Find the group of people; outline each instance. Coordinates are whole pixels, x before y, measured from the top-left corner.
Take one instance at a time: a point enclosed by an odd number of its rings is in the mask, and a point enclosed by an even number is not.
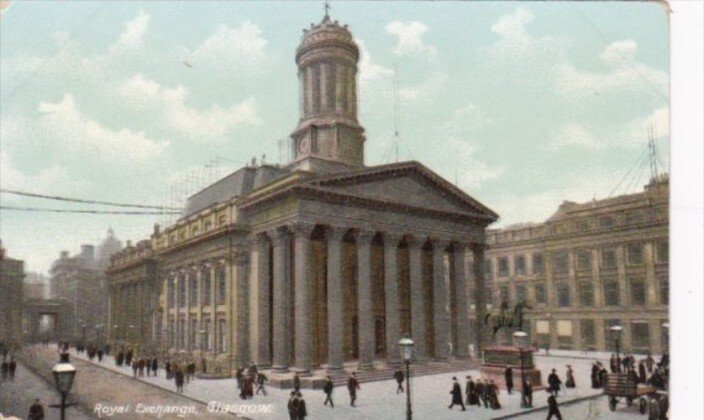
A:
[[[470,406],[474,405],[486,408],[490,408],[495,410],[502,408],[498,398],[499,392],[499,388],[493,379],[480,378],[475,382],[471,376],[466,376],[466,383],[465,392],[466,404]],[[447,408],[452,409],[454,405],[459,405],[464,412],[466,409],[463,398],[461,387],[456,377],[452,377],[453,383],[451,391],[452,397],[451,403]]]
[[[260,372],[256,364],[253,361],[250,366],[246,369],[239,367],[236,370],[235,377],[237,382],[237,386],[240,391],[239,395],[241,399],[253,398],[255,394],[259,395],[260,391],[265,397],[267,394],[265,384],[268,381],[268,377],[262,372]],[[299,389],[300,387],[300,378],[299,380]]]
[[[150,376],[150,371],[156,378],[158,370],[158,361],[156,357],[150,358],[141,357],[132,360],[131,366],[133,373],[133,378],[144,377],[146,372],[146,377]]]
[[[632,354],[627,354],[622,358],[618,355],[612,354],[609,362],[611,373],[626,373],[631,380],[638,384],[650,385],[659,389],[665,389],[667,386],[667,382],[669,370],[669,355],[666,351],[662,356],[660,362],[656,363],[652,356],[649,352],[644,359],[637,361]],[[592,366],[592,387],[605,387],[606,370],[597,361],[597,367]],[[595,372],[598,368],[598,375],[595,379]]]
[[[2,361],[0,366],[1,378],[3,380],[9,379],[14,381],[17,364],[13,356],[10,356],[8,361],[8,353],[3,353],[2,357]]]

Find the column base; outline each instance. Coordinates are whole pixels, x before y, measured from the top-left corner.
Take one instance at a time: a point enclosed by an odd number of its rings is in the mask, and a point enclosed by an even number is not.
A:
[[[308,377],[313,375],[312,370],[309,368],[299,368],[295,367],[291,369],[293,372],[297,373],[299,377]]]
[[[402,360],[398,359],[392,359],[386,361],[387,366],[392,367],[400,367],[404,365],[404,363]]]
[[[360,371],[367,371],[374,370],[374,367],[373,362],[360,362],[357,367],[357,370]]]
[[[341,365],[339,366],[330,366],[326,368],[326,374],[332,377],[345,375],[347,373]]]
[[[272,373],[286,373],[290,372],[288,366],[273,366],[271,370],[272,370]]]

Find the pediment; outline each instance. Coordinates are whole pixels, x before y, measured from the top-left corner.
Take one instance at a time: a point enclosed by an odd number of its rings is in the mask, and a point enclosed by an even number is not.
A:
[[[492,211],[431,171],[423,166],[415,162],[387,165],[378,167],[366,168],[358,171],[330,176],[310,181],[319,189],[323,189],[346,195],[424,209],[455,213],[471,214],[495,220],[498,216]]]

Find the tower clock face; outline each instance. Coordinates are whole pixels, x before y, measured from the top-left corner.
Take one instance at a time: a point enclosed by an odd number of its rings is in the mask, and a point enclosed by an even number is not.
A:
[[[304,154],[305,154],[309,153],[310,149],[310,140],[307,138],[303,138],[299,143],[299,153]]]

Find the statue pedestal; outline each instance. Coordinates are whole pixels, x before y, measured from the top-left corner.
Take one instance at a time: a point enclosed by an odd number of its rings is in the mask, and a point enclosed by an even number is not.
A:
[[[513,371],[513,377],[514,389],[520,392],[522,384],[521,379],[521,353],[523,361],[523,374],[530,382],[534,391],[546,388],[542,384],[541,375],[541,371],[535,368],[533,361],[533,348],[527,346],[521,350],[515,346],[491,346],[483,349],[483,361],[480,371],[481,375],[489,379],[493,379],[499,388],[506,389],[504,372],[507,366],[511,367]]]

